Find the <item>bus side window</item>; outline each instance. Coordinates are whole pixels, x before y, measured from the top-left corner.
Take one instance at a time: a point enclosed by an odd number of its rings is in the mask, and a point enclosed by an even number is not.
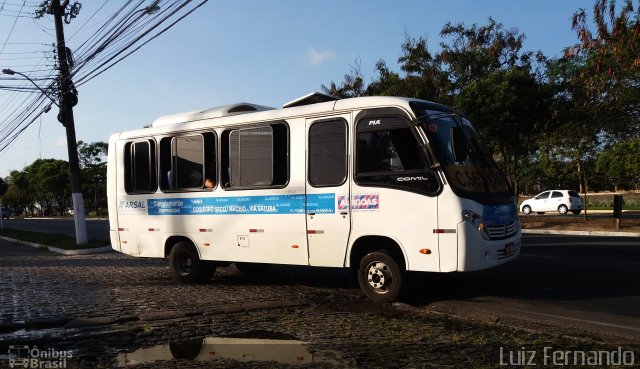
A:
[[[415,139],[409,128],[397,128],[386,130],[379,130],[363,132],[358,133],[358,151],[357,166],[359,174],[363,174],[379,172],[400,172],[410,170],[419,170],[428,169],[427,164],[423,159]]]
[[[127,193],[152,193],[156,191],[157,186],[155,141],[150,139],[141,141],[129,142],[125,144],[124,153],[124,161],[125,189]]]
[[[401,189],[433,196],[440,190],[440,185],[436,175],[431,169],[415,135],[407,120],[394,116],[381,117],[369,116],[360,120],[357,124],[355,181],[360,185],[370,185]]]
[[[258,127],[244,128],[226,131],[222,135],[222,182],[224,187],[237,188],[251,188],[280,187],[285,185],[288,181],[288,153],[289,149],[288,140],[288,127],[282,122]]]
[[[216,168],[215,135],[210,132],[162,138],[160,142],[160,170],[161,190],[166,191],[186,190],[190,191],[214,187],[216,180]]]
[[[314,123],[309,130],[309,147],[308,180],[311,185],[316,187],[327,186],[339,186],[345,182],[347,175],[347,123],[343,120],[335,120],[331,121],[323,121]]]

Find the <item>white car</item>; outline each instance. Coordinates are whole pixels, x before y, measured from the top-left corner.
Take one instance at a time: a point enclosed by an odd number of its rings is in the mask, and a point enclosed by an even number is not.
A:
[[[561,214],[565,214],[569,211],[576,215],[580,213],[584,207],[583,201],[576,191],[568,190],[550,190],[541,193],[530,199],[523,201],[520,207],[522,213],[526,215],[536,211],[539,214],[544,214],[545,212],[556,211]]]

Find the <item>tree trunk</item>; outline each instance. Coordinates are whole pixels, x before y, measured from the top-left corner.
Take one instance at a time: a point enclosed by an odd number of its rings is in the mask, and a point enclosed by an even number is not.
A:
[[[585,186],[584,185],[582,171],[583,173],[581,162],[581,160],[577,160],[577,171],[579,182],[579,192],[582,193],[586,192]]]

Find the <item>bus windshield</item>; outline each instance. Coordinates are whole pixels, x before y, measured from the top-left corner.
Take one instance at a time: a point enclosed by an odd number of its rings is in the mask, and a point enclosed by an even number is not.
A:
[[[418,122],[424,131],[431,147],[439,162],[447,179],[455,193],[462,197],[469,198],[482,203],[506,202],[513,198],[513,192],[511,187],[489,152],[482,146],[474,129],[467,119],[452,111],[442,111],[430,108],[417,109]],[[451,137],[453,128],[463,128],[467,151],[466,158],[456,160],[454,157]]]

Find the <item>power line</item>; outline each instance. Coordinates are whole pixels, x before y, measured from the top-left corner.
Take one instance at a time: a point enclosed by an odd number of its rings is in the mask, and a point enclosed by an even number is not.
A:
[[[176,1],[155,1],[150,4],[162,6],[157,14],[150,14],[151,6],[143,7],[145,1],[133,1],[129,0],[110,16],[100,23],[97,29],[75,48],[74,56],[75,64],[70,70],[70,77],[76,79],[76,86],[85,84],[108,70],[174,26],[207,2],[207,0],[196,2],[190,0]],[[37,90],[23,80],[15,79],[16,85],[0,86],[0,91],[11,92],[11,96],[0,104],[0,114],[7,118],[0,121],[0,153],[4,150],[39,117],[43,114],[43,109],[49,101],[41,92],[35,95],[31,94]],[[45,82],[43,89],[49,92],[50,96],[56,96],[70,92],[60,90],[61,82],[55,77],[58,66],[46,67],[50,52],[44,52],[40,64],[20,64],[21,71],[37,82]],[[81,29],[86,29],[91,21],[96,18],[108,1],[105,1],[75,32],[72,37],[77,37]],[[16,45],[25,46],[32,45],[51,46],[46,44],[33,42],[12,42],[8,37],[2,45],[3,50],[7,45]],[[18,56],[2,59],[10,61],[29,60],[27,56],[22,59]],[[29,55],[13,52],[4,55]],[[14,80],[0,78],[0,81],[14,82]],[[15,15],[14,26],[19,17]],[[26,5],[26,1],[19,6]]]
[[[78,80],[78,86],[83,84],[98,76],[114,66],[118,63],[138,50],[173,27],[180,21],[192,13],[207,2],[207,0],[205,0],[160,31],[138,46],[117,60],[113,61],[117,56],[124,52],[145,36],[153,31],[158,26],[166,20],[172,15],[176,13],[177,11],[166,17],[154,27],[144,32],[141,36],[137,37],[124,48],[116,53],[108,60],[97,67],[92,71],[88,73],[82,78]]]
[[[11,37],[17,23],[19,17],[26,2],[23,2],[22,7],[19,14],[16,17],[10,31],[6,38],[2,47],[1,49],[0,47],[0,55],[3,53],[4,49],[5,48],[8,41]]]

